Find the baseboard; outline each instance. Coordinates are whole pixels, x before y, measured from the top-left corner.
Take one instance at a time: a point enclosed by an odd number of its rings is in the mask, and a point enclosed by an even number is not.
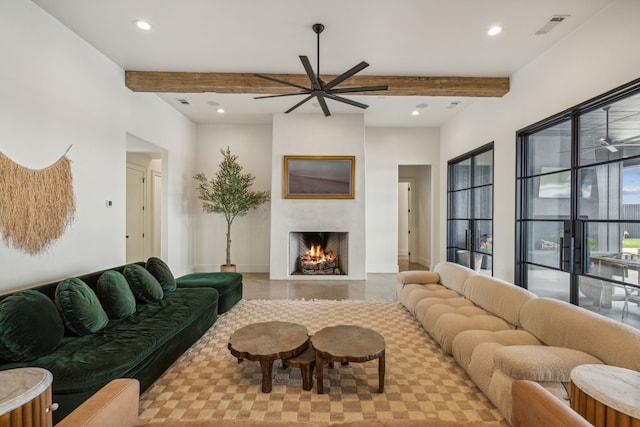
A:
[[[397,264],[376,264],[374,265],[367,265],[367,273],[396,273],[400,270]]]
[[[428,259],[424,257],[419,257],[418,259],[418,263],[423,266],[431,268],[431,263],[430,259]]]
[[[236,264],[236,271],[240,272],[251,273],[269,273],[269,266],[264,264]],[[198,264],[199,265],[194,265],[193,269],[195,273],[204,272],[215,272],[220,271],[220,265]]]
[[[399,250],[398,252],[398,256],[409,256],[409,251],[407,250]]]

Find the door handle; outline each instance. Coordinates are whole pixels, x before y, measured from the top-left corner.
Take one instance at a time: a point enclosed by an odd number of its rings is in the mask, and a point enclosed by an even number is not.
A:
[[[569,247],[570,253],[569,261],[570,263],[569,268],[569,272],[573,273],[574,269],[574,245],[575,241],[574,237],[571,237],[570,240],[570,249]]]

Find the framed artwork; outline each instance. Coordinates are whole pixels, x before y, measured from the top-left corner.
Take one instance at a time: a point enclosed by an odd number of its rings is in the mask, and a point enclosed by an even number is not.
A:
[[[354,199],[355,156],[284,156],[284,198],[296,199]]]

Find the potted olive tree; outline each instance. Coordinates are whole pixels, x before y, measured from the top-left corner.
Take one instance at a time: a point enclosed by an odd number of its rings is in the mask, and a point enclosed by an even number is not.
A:
[[[237,162],[238,156],[231,153],[228,146],[226,150],[220,149],[223,159],[214,178],[209,180],[202,172],[197,174],[193,177],[198,183],[198,198],[202,200],[203,211],[209,213],[223,213],[227,223],[226,244],[226,263],[221,266],[221,271],[235,271],[235,264],[231,263],[230,249],[231,245],[231,227],[235,218],[246,215],[250,209],[255,208],[261,204],[270,200],[270,191],[254,191],[250,189],[255,177],[249,173],[242,173],[242,166]]]

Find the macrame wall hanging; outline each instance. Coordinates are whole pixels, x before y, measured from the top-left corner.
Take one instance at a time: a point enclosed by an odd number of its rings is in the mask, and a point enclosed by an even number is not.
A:
[[[6,244],[26,253],[33,255],[43,252],[57,239],[62,236],[66,228],[73,220],[75,212],[75,195],[73,189],[71,162],[67,156],[70,146],[58,161],[43,169],[31,169],[18,164],[0,152],[0,235]]]

